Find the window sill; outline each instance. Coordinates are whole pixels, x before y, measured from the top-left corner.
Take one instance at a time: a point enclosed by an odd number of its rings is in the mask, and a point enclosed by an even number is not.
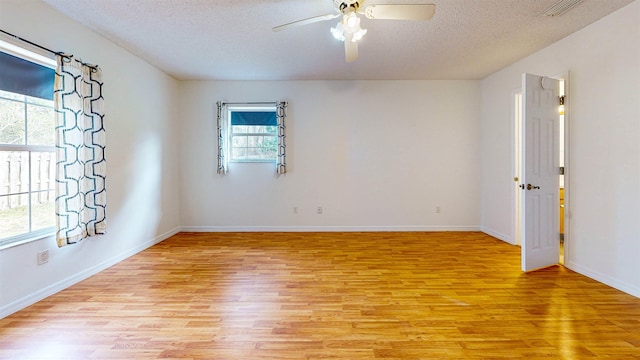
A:
[[[31,236],[25,238],[19,239],[5,243],[0,243],[0,251],[3,250],[22,245],[32,242],[42,240],[49,240],[55,241],[55,231],[45,231],[47,232],[38,233]]]

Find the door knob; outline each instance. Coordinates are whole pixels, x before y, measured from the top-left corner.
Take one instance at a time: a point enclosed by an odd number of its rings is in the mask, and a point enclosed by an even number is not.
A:
[[[527,184],[526,188],[528,189],[526,190],[539,189],[541,188],[538,186],[534,186],[530,184]]]

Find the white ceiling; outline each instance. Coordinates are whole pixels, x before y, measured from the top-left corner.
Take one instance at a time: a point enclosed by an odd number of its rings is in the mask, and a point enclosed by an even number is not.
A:
[[[362,20],[362,27],[369,30],[359,46],[359,59],[353,63],[345,63],[343,44],[332,37],[329,30],[338,20],[326,21],[275,33],[270,30],[274,26],[309,17],[333,13],[333,0],[42,0],[51,6],[178,79],[225,80],[394,79],[480,79],[582,28],[634,0],[585,0],[567,13],[556,17],[542,16],[543,12],[558,0],[368,0],[364,5],[387,3],[416,4],[436,4],[436,15],[429,21]]]

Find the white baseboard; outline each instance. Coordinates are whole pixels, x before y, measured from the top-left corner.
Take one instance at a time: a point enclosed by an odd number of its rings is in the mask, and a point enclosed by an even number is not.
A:
[[[512,237],[508,235],[504,234],[501,233],[485,227],[481,227],[481,231],[491,236],[508,243],[514,245],[515,245],[515,241],[513,241]]]
[[[178,233],[181,228],[177,227],[119,255],[95,265],[79,273],[57,282],[47,287],[0,307],[0,319],[10,315],[52,295],[94,275],[164,240]]]
[[[180,228],[180,232],[427,232],[450,231],[480,231],[480,226],[184,226]]]
[[[563,265],[571,270],[590,278],[619,290],[636,297],[640,298],[640,288],[631,284],[624,282],[606,275],[582,265],[569,261]]]

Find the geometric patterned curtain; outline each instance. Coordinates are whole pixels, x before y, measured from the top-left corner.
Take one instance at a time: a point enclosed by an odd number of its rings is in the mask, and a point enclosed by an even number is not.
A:
[[[217,128],[218,142],[217,161],[218,159],[217,168],[217,174],[226,174],[228,170],[226,155],[226,127],[224,123],[226,119],[223,119],[226,107],[226,104],[221,101],[217,101]]]
[[[285,174],[287,170],[286,161],[286,141],[285,143],[286,136],[285,132],[286,128],[285,123],[287,104],[287,102],[281,101],[276,102],[276,114],[278,129],[278,149],[276,161],[276,168],[277,174]]]
[[[56,196],[55,207],[57,228],[56,237],[59,248],[78,242],[90,236],[106,234],[106,175],[104,113],[104,100],[102,94],[102,72],[98,67],[85,64],[68,55],[56,55],[57,64],[54,89],[54,105],[56,121]]]

